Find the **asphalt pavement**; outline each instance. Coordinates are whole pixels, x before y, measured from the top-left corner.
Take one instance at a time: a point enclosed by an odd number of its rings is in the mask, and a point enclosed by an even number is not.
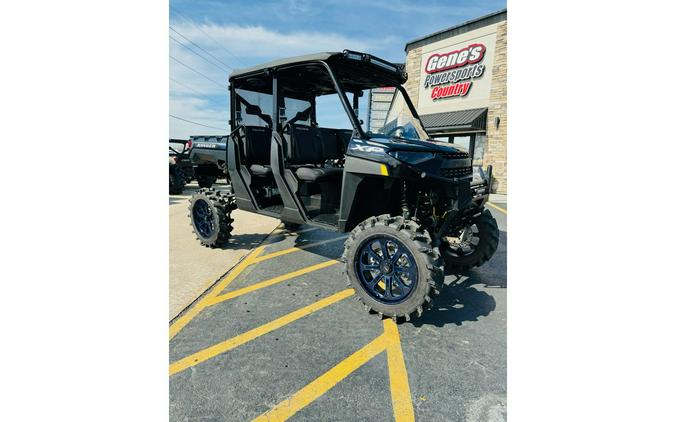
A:
[[[172,421],[210,420],[244,421],[248,420],[359,421],[506,421],[506,206],[495,205],[490,208],[501,229],[499,249],[487,264],[464,274],[447,275],[441,295],[435,298],[435,306],[420,318],[395,324],[389,319],[381,320],[363,309],[346,283],[339,260],[346,235],[304,226],[293,234],[279,228],[173,321],[170,327],[170,413]]]

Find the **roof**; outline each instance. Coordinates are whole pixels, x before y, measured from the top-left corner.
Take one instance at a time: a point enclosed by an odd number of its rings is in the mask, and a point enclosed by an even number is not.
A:
[[[411,49],[425,45],[444,39],[464,33],[493,24],[498,22],[505,21],[507,17],[507,9],[503,9],[462,23],[413,40],[407,43],[404,50],[407,52]]]
[[[450,112],[446,112],[423,115],[419,116],[426,130],[428,131],[435,132],[439,131],[450,132],[477,131],[486,129],[487,113],[487,107]]]
[[[320,52],[322,53],[317,53],[280,59],[268,62],[258,65],[246,68],[238,69],[234,69],[230,74],[230,79],[246,74],[258,72],[266,69],[290,64],[315,61],[324,61],[336,55],[341,55],[341,52]]]

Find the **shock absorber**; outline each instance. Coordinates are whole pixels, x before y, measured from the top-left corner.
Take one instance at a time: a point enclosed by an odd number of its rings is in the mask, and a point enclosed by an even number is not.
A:
[[[402,214],[404,219],[408,220],[409,218],[409,208],[407,198],[407,188],[406,181],[402,181],[401,186],[401,196],[400,194],[401,199],[400,199]]]

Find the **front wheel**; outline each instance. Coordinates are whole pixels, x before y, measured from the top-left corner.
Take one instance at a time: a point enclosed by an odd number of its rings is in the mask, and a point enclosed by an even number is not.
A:
[[[480,266],[489,260],[498,248],[499,240],[499,229],[496,221],[488,209],[484,209],[480,215],[463,228],[456,233],[452,233],[442,239],[441,250],[445,264],[446,269],[451,269],[464,270]]]
[[[443,264],[438,249],[432,247],[430,235],[413,221],[406,220],[399,216],[380,215],[362,222],[352,231],[346,242],[343,256],[348,283],[356,292],[359,299],[365,306],[367,310],[377,313],[381,317],[386,315],[395,320],[400,316],[408,320],[414,315],[422,316],[423,307],[431,305],[431,296],[438,293],[443,283]]]

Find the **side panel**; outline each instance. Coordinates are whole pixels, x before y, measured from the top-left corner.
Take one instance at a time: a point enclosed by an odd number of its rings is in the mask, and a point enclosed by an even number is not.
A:
[[[340,206],[340,213],[338,221],[338,227],[341,232],[348,231],[361,221],[361,216],[371,212],[375,215],[386,213],[389,207],[390,191],[393,180],[382,175],[381,170],[382,164],[375,162],[351,156],[346,156],[345,161]]]
[[[284,205],[281,218],[286,221],[303,224],[308,220],[294,193],[297,189],[297,181],[295,181],[292,172],[285,170],[283,154],[282,141],[281,137],[274,131],[272,138],[270,163],[272,168],[272,172]],[[293,178],[290,183],[286,180]]]
[[[237,207],[247,211],[256,212],[258,207],[250,190],[251,182],[251,176],[245,167],[241,166],[240,159],[241,142],[240,137],[234,134],[228,140],[227,156],[228,166],[232,186],[236,199]]]

